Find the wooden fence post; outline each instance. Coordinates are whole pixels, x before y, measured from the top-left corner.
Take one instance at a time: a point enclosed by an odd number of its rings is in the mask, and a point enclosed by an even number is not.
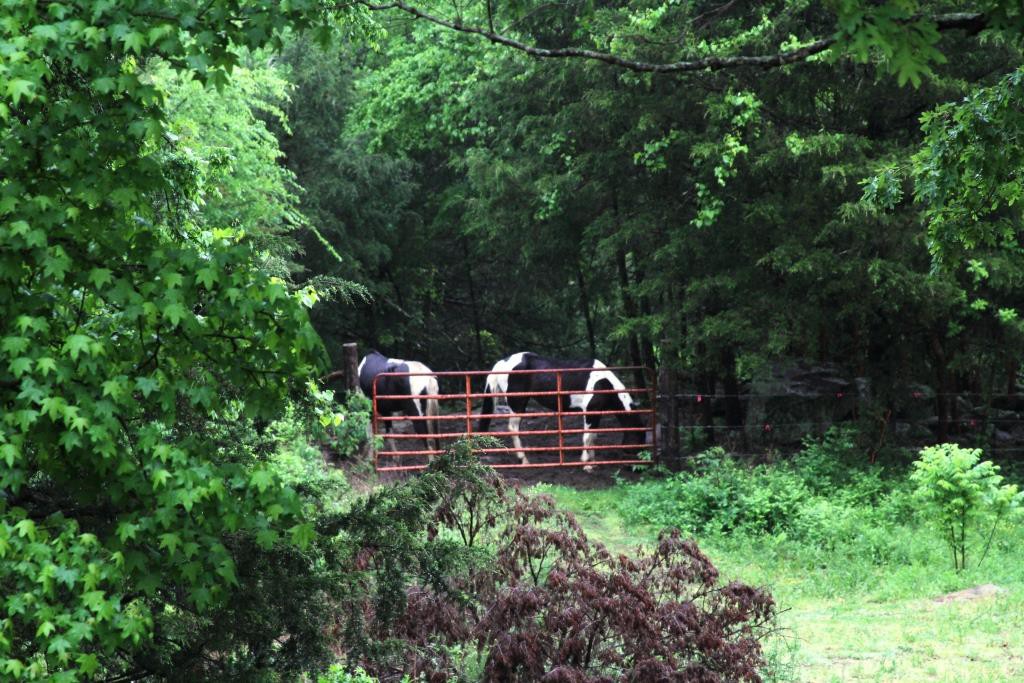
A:
[[[351,392],[359,390],[360,386],[358,374],[358,366],[359,362],[358,347],[355,342],[343,344],[343,362],[346,391]]]

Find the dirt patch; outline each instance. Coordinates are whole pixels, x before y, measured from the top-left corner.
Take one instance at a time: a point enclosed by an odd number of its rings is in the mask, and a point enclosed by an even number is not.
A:
[[[942,604],[980,599],[992,597],[1006,592],[1006,590],[993,584],[985,584],[944,595],[934,599],[933,602],[937,604]]]
[[[615,485],[616,481],[636,481],[643,475],[640,471],[627,466],[597,466],[590,472],[586,472],[580,467],[550,468],[496,469],[498,475],[510,482],[515,482],[527,487],[542,483],[565,486],[581,490],[590,490],[608,488]],[[417,475],[418,471],[407,471],[403,472],[377,472],[377,480],[381,483],[392,483],[402,481]],[[483,459],[486,463],[490,458]],[[512,456],[514,462],[516,457]]]
[[[640,468],[635,469],[625,466],[599,466],[589,473],[578,467],[568,468],[508,469],[500,469],[496,470],[502,477],[511,482],[516,481],[525,486],[532,486],[539,483],[546,483],[570,487],[581,490],[589,490],[607,488],[615,485],[616,481],[631,481],[639,479],[641,475]]]

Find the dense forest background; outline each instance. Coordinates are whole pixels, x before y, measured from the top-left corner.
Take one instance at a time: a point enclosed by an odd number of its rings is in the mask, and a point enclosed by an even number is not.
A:
[[[860,396],[854,412],[875,430],[901,417],[927,421],[910,430],[918,439],[967,432],[986,440],[998,429],[1004,446],[1015,441],[1013,416],[992,411],[1014,408],[1023,349],[1016,185],[990,189],[996,199],[949,222],[1010,226],[1004,235],[968,245],[935,238],[937,204],[957,201],[933,185],[943,165],[972,164],[949,144],[971,144],[999,132],[970,130],[971,117],[999,116],[995,96],[1022,62],[1017,42],[977,37],[978,25],[934,34],[935,46],[908,46],[879,60],[813,58],[797,67],[733,69],[692,73],[643,73],[586,60],[539,59],[399,13],[382,19],[387,32],[377,49],[342,44],[324,52],[307,39],[291,44],[276,68],[295,86],[283,106],[291,128],[276,127],[285,165],[304,189],[299,206],[320,233],[302,235],[301,278],[325,274],[360,283],[367,295],[314,311],[314,320],[335,360],[347,340],[444,369],[483,369],[516,350],[674,369],[682,391],[724,397],[690,409],[689,423],[714,427],[715,412],[733,427],[752,419],[808,420],[808,408],[783,407],[786,416],[751,415],[750,396]],[[571,4],[505,9],[502,16],[528,44],[560,45],[589,40],[654,61],[668,61],[678,45],[757,54],[829,32],[835,17],[815,2],[635,8],[609,6],[587,13]],[[852,408],[845,402],[826,411],[826,419],[849,417]],[[320,235],[345,256],[339,263],[319,241]],[[822,378],[795,391],[801,373]]]

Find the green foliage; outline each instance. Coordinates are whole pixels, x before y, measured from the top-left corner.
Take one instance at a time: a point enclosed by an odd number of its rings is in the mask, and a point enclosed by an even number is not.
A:
[[[981,75],[1019,64],[1020,3],[992,0],[967,4],[987,12],[993,31],[983,54],[964,37],[937,39],[931,2],[768,2],[758,14],[688,2],[609,5],[514,3],[498,10],[522,38],[544,44],[584,44],[646,59],[760,53],[836,33],[837,49],[918,84],[914,93],[876,78],[874,68],[819,61],[762,74],[702,73],[686,80],[616,72],[588,63],[540,62],[422,24],[396,25],[375,54],[353,47],[313,50],[350,17],[319,1],[98,2],[7,3],[0,17],[0,608],[0,677],[57,680],[163,674],[244,678],[307,670],[327,657],[321,630],[346,591],[379,597],[385,626],[398,611],[409,572],[439,579],[457,560],[420,543],[420,506],[444,495],[444,471],[346,512],[344,479],[324,470],[306,434],[314,420],[347,452],[364,437],[365,409],[352,403],[342,421],[309,382],[323,372],[325,355],[308,310],[325,294],[373,294],[373,307],[316,313],[317,329],[338,338],[356,329],[376,343],[413,348],[442,362],[483,362],[513,347],[651,361],[655,339],[669,338],[661,360],[712,385],[750,377],[779,357],[811,356],[871,369],[880,396],[889,382],[954,373],[994,387],[994,371],[1020,365],[1017,151],[1019,71],[990,84]],[[874,471],[848,482],[810,451],[803,464],[775,472],[711,458],[708,482],[681,475],[668,483],[673,508],[652,498],[636,514],[718,531],[798,534],[821,546],[896,514],[906,498]],[[934,272],[902,176],[913,176],[937,254],[950,245],[978,251],[969,263]],[[397,549],[369,576],[336,575],[355,539]],[[355,615],[349,625],[367,651],[388,648],[387,632],[362,633]],[[916,115],[928,110],[925,151],[917,156]],[[492,4],[475,2],[463,8],[468,19],[483,19]],[[265,54],[290,42],[283,69]],[[298,288],[296,258],[316,278]],[[869,499],[880,511],[864,518],[853,507]],[[844,492],[830,499],[821,487],[826,479]]]
[[[753,124],[757,121],[760,102],[752,92],[728,93],[719,103],[712,100],[707,103],[711,116],[724,126],[726,131],[720,141],[694,145],[691,155],[700,167],[710,167],[713,181],[700,181],[696,183],[697,197],[697,208],[693,223],[696,228],[707,228],[715,222],[724,205],[722,200],[714,195],[711,186],[725,187],[728,180],[737,175],[736,163],[738,158],[750,151],[749,146],[741,141],[744,135],[756,137],[757,129]],[[747,133],[748,128],[754,129]]]
[[[985,537],[985,526],[989,529],[978,564],[984,561],[999,523],[1006,517],[1016,517],[1021,514],[1024,495],[1015,484],[1004,484],[998,467],[989,461],[980,461],[981,449],[966,449],[954,444],[942,444],[922,449],[919,460],[915,462],[911,479],[917,485],[915,496],[933,513],[932,520],[941,532],[953,554],[955,570],[964,570],[967,565],[967,548],[972,545],[977,550],[976,534]]]
[[[622,511],[629,521],[644,521],[651,524],[677,526],[691,533],[727,533],[738,532],[756,534],[780,532],[790,526],[800,504],[810,494],[802,479],[790,473],[778,472],[762,467],[749,469],[729,458],[722,449],[716,447],[699,455],[695,462],[696,473],[676,473],[639,496],[630,509],[623,507]]]
[[[868,3],[861,0],[838,0],[831,3],[837,10],[838,43],[835,49],[838,54],[848,53],[863,63],[875,59],[884,71],[896,75],[899,85],[910,83],[919,88],[924,78],[934,76],[931,65],[944,63],[947,59],[937,46],[940,36],[933,18],[921,13],[922,7],[928,4],[914,0],[896,0]]]
[[[626,521],[633,524],[676,525],[700,536],[727,535],[751,539],[768,538],[777,543],[791,540],[819,551],[861,557],[880,564],[906,555],[906,548],[900,548],[904,534],[896,528],[916,514],[909,481],[884,476],[880,468],[863,465],[864,456],[855,445],[853,431],[832,429],[821,439],[807,439],[803,451],[784,463],[749,467],[729,457],[718,447],[701,454],[694,462],[694,470],[628,487],[618,509]]]
[[[437,537],[433,520],[437,509],[467,492],[485,490],[486,471],[473,452],[475,442],[459,441],[445,457],[435,459],[423,474],[406,482],[383,487],[355,501],[337,525],[353,571],[344,579],[345,599],[339,604],[340,636],[349,664],[363,663],[384,669],[400,668],[412,644],[394,636],[408,603],[408,589],[416,583],[444,591],[451,576],[459,575],[483,559],[473,548],[463,548],[449,536]]]
[[[0,407],[0,558],[0,670],[6,678],[72,680],[159,668],[159,662],[132,661],[133,655],[161,645],[160,637],[190,619],[214,625],[238,595],[255,596],[246,548],[280,547],[280,556],[301,557],[314,538],[308,506],[261,454],[227,436],[280,415],[290,398],[308,395],[307,381],[323,368],[322,346],[307,317],[315,293],[290,291],[286,282],[269,274],[252,236],[273,234],[288,211],[290,189],[279,173],[262,179],[273,198],[254,206],[244,173],[271,166],[276,154],[236,91],[215,102],[188,79],[228,91],[230,73],[246,50],[280,46],[287,29],[326,29],[326,17],[315,3],[128,2],[7,4],[0,22],[1,157],[4,171],[0,184]],[[188,129],[205,116],[236,126],[226,131]],[[242,169],[229,158],[233,153],[251,168]]]
[[[979,393],[996,392],[1020,361],[1020,259],[1016,252],[975,254],[992,276],[979,281],[959,262],[933,269],[932,256],[959,234],[989,230],[990,222],[932,224],[930,242],[922,239],[922,208],[939,207],[942,193],[972,184],[1012,184],[1013,144],[993,152],[1008,163],[958,172],[944,160],[935,201],[913,204],[922,111],[928,136],[956,151],[965,136],[945,138],[926,113],[983,93],[993,74],[1021,63],[1013,1],[964,2],[962,10],[984,12],[990,23],[983,48],[969,31],[938,31],[935,19],[949,8],[934,2],[768,2],[753,12],[692,2],[620,3],[614,6],[469,3],[460,6],[460,21],[487,25],[488,16],[527,44],[585,46],[648,61],[771,53],[833,36],[837,45],[807,63],[759,72],[728,70],[685,75],[636,74],[581,60],[539,60],[423,22],[391,24],[378,53],[342,48],[321,54],[299,40],[290,50],[290,68],[299,90],[287,111],[295,134],[282,136],[290,167],[310,190],[302,204],[335,246],[355,244],[345,264],[325,263],[313,242],[303,262],[313,271],[365,282],[376,303],[350,311],[322,309],[314,321],[327,338],[356,330],[371,347],[414,348],[440,365],[475,368],[526,345],[564,357],[591,355],[653,366],[655,355],[694,382],[722,387],[761,377],[781,360],[814,358],[868,378],[882,416],[897,385],[937,382],[945,394],[958,382]],[[991,120],[990,135],[1015,138],[1009,111]],[[995,210],[1012,228],[1016,208]]]
[[[171,164],[193,171],[197,204],[192,215],[197,224],[214,228],[230,228],[242,231],[249,236],[271,274],[287,278],[298,268],[292,261],[297,247],[292,232],[307,222],[298,209],[299,189],[292,174],[281,163],[283,154],[264,120],[287,127],[287,120],[281,107],[288,102],[288,84],[278,69],[271,66],[269,57],[258,53],[242,55],[244,64],[233,69],[230,83],[218,90],[207,88],[200,83],[165,66],[148,70],[153,81],[168,93],[168,111],[167,134],[174,138],[174,149],[165,151]]]
[[[301,209],[310,221],[295,233],[302,250],[301,261],[312,284],[325,296],[351,305],[320,307],[314,310],[313,319],[333,356],[340,357],[341,345],[366,329],[369,345],[387,349],[396,338],[417,336],[417,311],[407,305],[406,292],[394,290],[408,282],[413,297],[421,286],[428,290],[433,285],[408,274],[407,264],[423,265],[423,254],[430,244],[419,217],[408,208],[417,189],[408,160],[371,152],[363,136],[345,134],[347,118],[353,105],[353,58],[345,47],[320,48],[307,37],[292,41],[277,66],[294,86],[285,109],[289,126],[275,126],[288,168],[302,186]]]
[[[933,676],[962,680],[1006,680],[1014,677],[1017,654],[1024,652],[1024,632],[1021,628],[1024,600],[1024,567],[1019,561],[1024,526],[1010,525],[992,541],[991,556],[982,567],[956,572],[948,561],[949,550],[914,512],[918,505],[910,494],[913,488],[904,476],[885,478],[886,489],[904,488],[908,511],[881,523],[869,506],[859,505],[864,520],[852,538],[864,537],[864,542],[844,540],[831,549],[790,537],[735,535],[695,537],[724,575],[770,588],[780,607],[781,618],[775,636],[766,643],[766,651],[784,670],[765,680],[836,680],[853,675],[872,678],[912,680],[926,670]],[[573,512],[589,535],[626,555],[639,544],[654,544],[657,528],[625,523],[617,513],[620,505],[627,510],[632,489],[646,483],[631,483],[618,487],[583,490],[562,486],[543,486],[562,508]],[[936,604],[936,597],[984,584],[994,584],[1005,590],[993,597]],[[877,557],[869,554],[869,539],[888,536],[892,552]]]
[[[922,117],[922,127],[926,137],[924,147],[914,158],[915,197],[925,208],[933,250],[950,258],[962,250],[986,246],[1007,248],[1019,253],[1020,200],[1024,193],[1024,187],[1017,171],[1024,162],[1019,141],[1024,138],[1024,116],[1017,105],[1024,91],[1024,70],[1018,69],[989,87],[979,89],[960,102],[945,104]]]
[[[362,668],[356,668],[354,672],[349,672],[339,665],[333,665],[326,673],[317,675],[316,683],[375,683],[379,680],[366,673]]]
[[[726,535],[814,556],[884,565],[901,562],[939,562],[939,554],[928,551],[924,530],[930,523],[938,527],[955,558],[954,569],[964,571],[969,546],[982,562],[1008,521],[1019,517],[1024,496],[1014,484],[1005,484],[992,462],[979,462],[980,452],[948,444],[924,449],[910,476],[900,476],[856,462],[853,457],[865,458],[853,441],[853,433],[833,430],[821,440],[808,440],[803,451],[786,463],[748,467],[731,460],[719,449],[712,449],[696,460],[694,473],[680,473],[667,478],[624,487],[617,508],[627,523],[652,525],[677,524],[700,537]]]
[[[884,489],[891,487],[891,482],[887,484],[882,480],[883,470],[879,467],[865,466],[865,452],[858,443],[859,431],[847,425],[829,428],[821,438],[809,437],[804,439],[802,450],[792,460],[788,465],[795,471],[814,494],[825,495],[838,491],[847,493],[859,501],[872,503],[877,502],[879,493]]]
[[[301,525],[278,524],[288,513],[273,503],[264,511],[272,523],[254,534],[238,533],[224,539],[235,564],[236,584],[217,605],[198,613],[181,604],[161,612],[155,621],[153,638],[134,658],[136,665],[163,679],[188,674],[200,678],[223,680],[291,680],[306,670],[326,666],[333,658],[333,640],[324,625],[337,620],[337,606],[345,595],[346,578],[352,570],[339,538],[320,530],[331,527],[348,505],[349,489],[342,472],[326,467],[320,451],[307,445],[300,434],[308,431],[309,416],[293,408],[285,417],[261,431],[246,425],[224,434],[255,452],[267,452],[266,469],[275,479],[295,492],[302,509]],[[212,651],[220,654],[215,659],[208,656]]]
[[[301,410],[298,406],[290,405],[282,418],[268,425],[262,438],[254,436],[252,446],[255,450],[265,446],[260,443],[267,440],[274,445],[275,450],[270,462],[270,466],[283,484],[292,488],[308,502],[318,507],[317,514],[330,514],[339,512],[346,508],[348,487],[343,472],[332,467],[325,467],[323,453],[314,443],[314,439],[324,432],[333,433],[331,429],[324,430],[322,423],[326,415],[312,416]],[[352,422],[368,422],[368,414],[357,411],[364,406],[351,400],[346,407],[330,414],[332,421],[337,420],[340,425],[346,425]],[[354,453],[360,442],[356,439],[335,442],[335,450],[344,455]],[[316,425],[311,425],[317,417]]]
[[[343,410],[330,416],[325,416],[320,423],[324,426],[326,441],[334,452],[339,454],[343,457],[360,452],[360,448],[365,444],[370,434],[370,425],[372,418],[372,402],[360,392],[352,392],[348,396]]]

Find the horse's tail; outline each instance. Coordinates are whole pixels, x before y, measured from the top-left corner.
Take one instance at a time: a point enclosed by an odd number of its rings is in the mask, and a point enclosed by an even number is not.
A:
[[[495,404],[494,397],[488,394],[497,393],[497,383],[495,375],[488,375],[485,384],[485,393],[488,395],[484,397],[480,415],[486,416],[479,419],[477,431],[482,432],[488,432],[491,420],[489,416],[493,414]]]
[[[439,413],[439,403],[437,398],[430,398],[426,400],[425,412],[426,416],[436,418]],[[439,395],[439,384],[436,376],[429,376],[427,384],[427,389],[430,395]],[[431,419],[426,421],[427,429],[428,434],[437,434],[440,432],[437,419]],[[439,441],[436,437],[427,439],[430,450],[437,450],[439,445]]]

